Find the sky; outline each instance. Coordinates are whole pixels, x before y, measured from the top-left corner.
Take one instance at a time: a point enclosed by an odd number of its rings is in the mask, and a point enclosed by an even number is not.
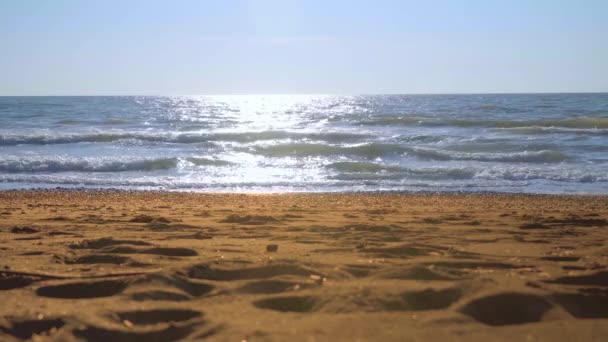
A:
[[[167,95],[212,94],[361,94],[579,92],[608,92],[608,0],[393,0],[164,0],[0,0],[0,95]]]

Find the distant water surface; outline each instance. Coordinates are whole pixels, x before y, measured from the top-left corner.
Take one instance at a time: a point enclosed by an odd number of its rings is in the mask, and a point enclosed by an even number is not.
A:
[[[271,192],[304,191],[486,191],[544,193],[591,193],[608,194],[608,94],[529,94],[525,95],[413,95],[325,96],[294,95],[102,97],[0,97],[0,189],[72,187],[205,191],[252,191]]]

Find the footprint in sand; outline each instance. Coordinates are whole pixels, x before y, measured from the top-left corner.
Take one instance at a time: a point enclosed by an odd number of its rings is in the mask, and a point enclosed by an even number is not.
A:
[[[34,228],[25,226],[23,227],[16,227],[18,226],[11,228],[10,232],[16,234],[31,234],[38,233],[39,231],[39,230]]]
[[[462,294],[462,290],[458,288],[436,289],[427,289],[419,291],[407,291],[397,295],[386,298],[370,296],[367,292],[323,298],[312,296],[297,296],[275,297],[254,301],[253,303],[257,308],[266,309],[283,312],[314,312],[323,310],[328,312],[379,311],[414,311],[437,310],[444,309],[450,306],[461,298]]]
[[[28,277],[22,276],[6,275],[0,271],[0,291],[4,291],[9,290],[20,288],[28,286],[34,282],[34,280]]]
[[[576,262],[580,260],[581,259],[580,257],[572,256],[547,256],[539,258],[542,260],[560,262]]]
[[[341,265],[340,270],[344,271],[356,278],[361,278],[369,276],[372,272],[376,271],[379,267],[374,265],[356,264],[348,264],[343,266],[342,267]]]
[[[203,312],[187,309],[155,309],[151,310],[142,310],[118,312],[111,314],[109,318],[125,328],[124,329],[91,326],[74,331],[75,335],[83,338],[87,340],[112,341],[170,341],[182,339],[192,334],[196,331],[207,326],[208,322],[204,318]],[[201,331],[196,338],[208,337],[218,332],[218,327]]]
[[[368,248],[363,248],[358,250],[359,252],[364,253],[370,254],[376,257],[383,258],[405,258],[430,255],[431,252],[435,252],[439,250],[438,248],[431,248],[421,247],[410,245],[403,245],[401,246],[388,247]]]
[[[451,281],[461,279],[461,277],[457,277],[452,274],[420,265],[417,265],[409,267],[389,267],[375,274],[374,277],[384,279],[397,279],[408,280],[431,281]]]
[[[243,215],[243,216],[235,214],[231,214],[224,219],[218,222],[225,223],[234,223],[246,225],[261,225],[265,224],[276,223],[280,221],[271,216],[257,215]]]
[[[69,299],[84,299],[108,297],[113,296],[120,293],[127,288],[128,282],[124,280],[101,280],[103,281],[85,282],[77,282],[46,286],[38,288],[36,292],[37,295],[45,297]]]
[[[484,324],[495,326],[530,323],[540,321],[545,313],[554,307],[554,306],[542,297],[537,295],[520,293],[500,293],[479,298],[472,301],[463,306],[459,311]]]
[[[322,275],[321,273],[295,264],[272,264],[260,266],[243,268],[224,268],[212,266],[208,264],[203,264],[192,267],[188,272],[188,276],[192,278],[201,279],[223,281],[269,278],[282,275],[296,275],[308,277],[311,275]]]
[[[462,295],[462,290],[459,288],[448,288],[439,290],[431,289],[427,289],[420,291],[409,291],[405,292],[400,295],[400,300],[388,301],[384,303],[384,309],[388,311],[413,311],[436,310],[444,309],[450,306],[454,303],[459,300]]]
[[[8,319],[9,322],[7,326],[0,326],[0,330],[19,339],[27,340],[31,338],[35,335],[51,335],[55,331],[62,328],[66,324],[64,320],[58,318],[52,319],[34,319],[30,320],[16,319]]]
[[[7,271],[0,271],[0,291],[4,291],[9,290],[26,287],[35,282],[54,279],[58,279],[57,278],[50,276],[39,275]]]
[[[263,280],[259,281],[250,282],[244,285],[237,289],[238,292],[252,294],[273,294],[304,289],[318,287],[318,284],[314,284],[310,283],[289,281],[277,280]]]
[[[195,324],[188,324],[184,325],[169,325],[168,327],[158,330],[148,331],[150,330],[134,331],[134,329],[125,327],[123,330],[115,329],[111,329],[103,327],[93,327],[93,326],[82,329],[75,330],[74,335],[89,341],[102,341],[125,342],[129,342],[133,341],[137,342],[164,341],[173,341],[185,338],[192,334],[195,330]]]
[[[199,254],[196,251],[188,248],[179,248],[163,247],[141,248],[136,248],[128,246],[112,246],[114,247],[109,247],[99,250],[103,253],[128,254],[146,254],[177,257],[196,256]]]
[[[90,240],[86,240],[70,245],[70,248],[75,249],[99,249],[110,246],[119,245],[124,245],[147,246],[152,246],[152,244],[143,241],[135,240],[122,240],[110,238],[100,238],[98,239]]]
[[[159,310],[138,311],[118,312],[113,315],[118,321],[120,323],[127,321],[134,325],[151,325],[165,323],[180,322],[187,321],[202,317],[202,313],[197,311],[184,309],[157,309]]]
[[[577,318],[608,318],[608,292],[592,291],[598,289],[587,289],[592,293],[573,293],[557,294],[550,297],[550,298],[562,307],[573,316]]]
[[[148,266],[147,264],[141,263],[134,260],[128,257],[121,256],[117,255],[105,254],[92,254],[70,259],[65,259],[63,263],[70,264],[111,264],[115,265],[138,266]]]
[[[317,297],[309,296],[291,296],[287,297],[277,297],[255,301],[254,306],[262,309],[266,309],[283,312],[312,312],[320,309],[320,302]]]
[[[152,222],[159,223],[168,223],[172,222],[168,219],[164,217],[155,217],[147,215],[139,215],[129,220],[129,222],[136,223],[154,223]]]
[[[70,245],[71,249],[96,249],[103,253],[127,254],[131,253],[148,254],[166,256],[195,256],[199,255],[196,251],[188,248],[174,247],[148,247],[153,245],[147,242],[135,240],[115,240],[111,238],[102,238],[94,240],[86,240],[79,243]]]
[[[602,286],[608,286],[608,271],[601,271],[596,273],[586,275],[561,277],[556,279],[550,280],[544,282],[552,283],[568,285],[579,285]]]
[[[181,301],[203,296],[210,294],[216,287],[205,283],[196,282],[176,275],[156,274],[149,274],[133,281],[129,289],[132,299],[139,301],[151,300],[158,301]]]

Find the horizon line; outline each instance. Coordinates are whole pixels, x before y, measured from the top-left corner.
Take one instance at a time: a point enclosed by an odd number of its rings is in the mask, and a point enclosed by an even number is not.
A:
[[[564,92],[560,91],[536,92],[452,92],[407,93],[226,93],[222,94],[218,93],[202,94],[62,94],[42,95],[38,94],[30,95],[23,94],[19,95],[0,95],[0,97],[158,97],[163,96],[167,97],[176,96],[300,96],[304,95],[311,96],[378,96],[382,95],[387,96],[414,96],[437,95],[558,95],[562,94],[566,95],[571,94],[608,94],[608,91],[582,91]]]

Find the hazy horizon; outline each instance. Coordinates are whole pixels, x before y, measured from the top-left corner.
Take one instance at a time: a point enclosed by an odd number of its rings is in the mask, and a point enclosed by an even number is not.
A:
[[[155,1],[103,2],[64,0],[50,2],[26,0],[22,1],[0,1],[0,38],[4,42],[0,62],[0,96],[103,96],[204,94],[209,95],[290,94],[465,94],[594,93],[608,91],[608,46],[604,43],[608,33],[608,3],[601,1],[513,1],[506,3],[439,1],[420,3],[413,1],[357,1],[239,0],[216,2],[185,0],[175,2]]]
[[[174,97],[199,97],[246,96],[432,96],[436,95],[439,96],[444,95],[448,96],[469,95],[555,95],[563,94],[565,95],[588,94],[608,94],[608,91],[582,91],[580,92],[574,91],[572,92],[491,92],[461,93],[457,92],[451,93],[262,93],[258,94],[252,93],[219,93],[215,94],[211,93],[205,94],[148,94],[144,93],[140,94],[96,94],[92,95],[82,94],[70,94],[48,95],[43,94],[35,95],[0,95],[0,97]]]

